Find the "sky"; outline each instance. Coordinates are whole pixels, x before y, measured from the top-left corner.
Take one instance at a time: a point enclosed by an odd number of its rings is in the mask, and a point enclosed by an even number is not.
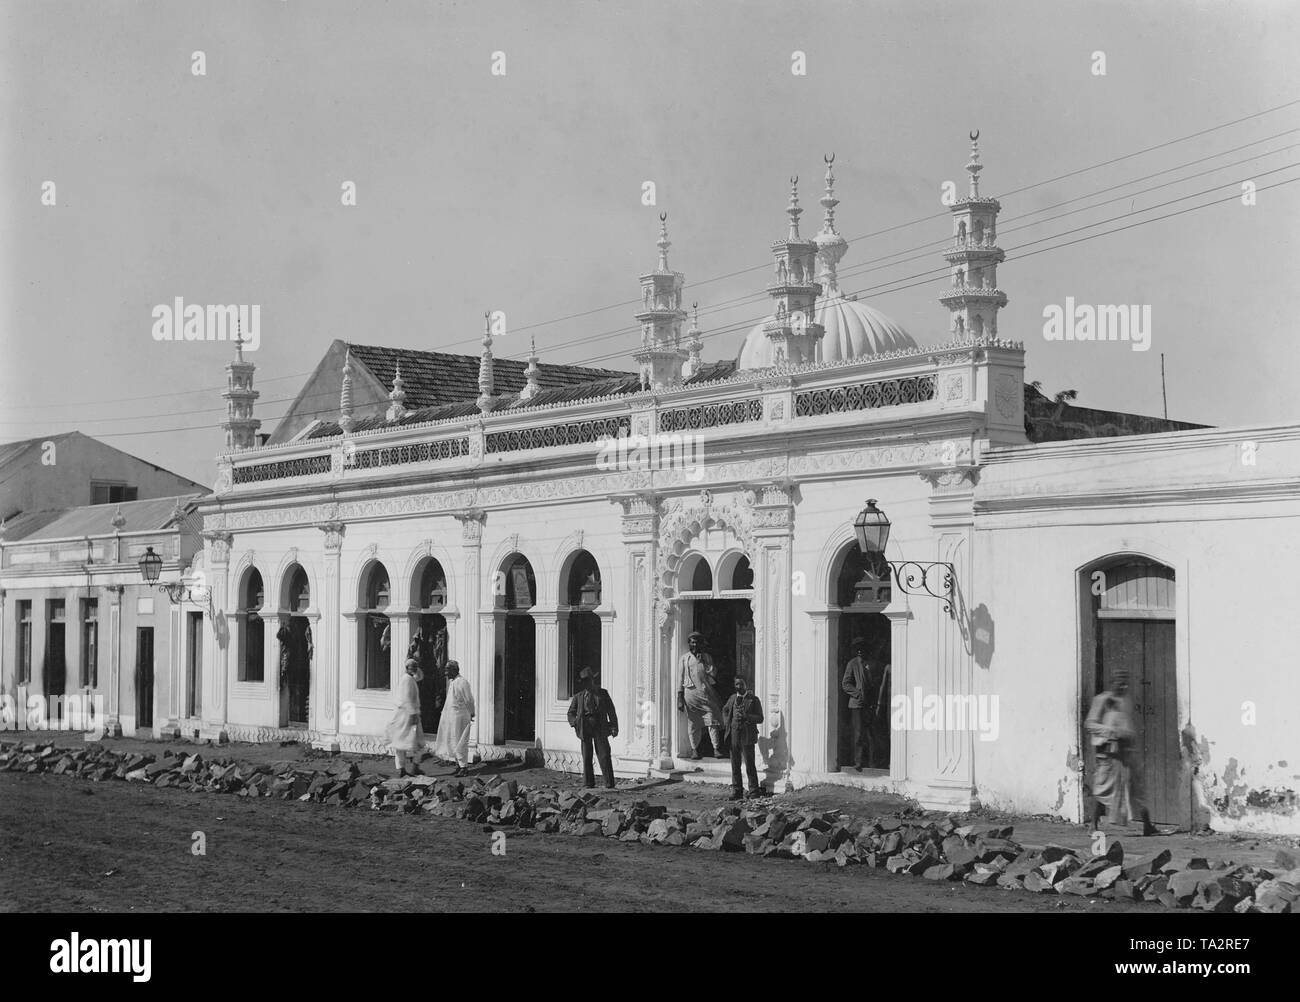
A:
[[[820,226],[823,154],[835,153],[838,231],[851,240],[839,282],[928,345],[948,340],[940,247],[952,230],[941,196],[946,180],[964,191],[970,129],[980,130],[983,193],[1001,198],[999,286],[1009,295],[999,334],[1026,343],[1026,375],[1050,393],[1075,388],[1080,405],[1160,415],[1163,352],[1170,418],[1224,426],[1297,422],[1294,306],[1300,238],[1300,118],[1300,5],[1288,2],[991,3],[875,2],[397,2],[230,0],[224,3],[6,0],[0,14],[0,442],[78,429],[205,484],[214,479],[229,342],[156,341],[154,307],[170,303],[260,305],[257,413],[269,433],[332,340],[477,354],[485,310],[507,315],[497,357],[524,357],[534,336],[541,359],[633,370],[640,274],[654,267],[659,212],[668,211],[671,267],[686,273],[685,301],[699,301],[706,360],[735,356],[748,328],[766,316],[771,241],[784,236],[789,176],[798,174],[806,235]],[[1046,341],[1044,309],[1075,304],[1150,306],[1151,345]],[[1242,204],[1242,182],[1255,181],[1255,205]],[[655,182],[655,206],[643,204],[643,182]],[[343,205],[344,183],[355,184],[355,205]]]

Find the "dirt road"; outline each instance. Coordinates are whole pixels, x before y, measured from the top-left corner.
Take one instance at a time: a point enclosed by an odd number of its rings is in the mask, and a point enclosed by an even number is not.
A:
[[[96,783],[61,776],[0,773],[0,909],[26,911],[509,911],[912,911],[1162,911],[1155,905],[1051,897],[901,877],[864,867],[762,859],[749,856],[508,830],[504,856],[491,854],[492,834],[471,823],[423,815],[410,816],[285,801],[194,793],[123,782]],[[195,831],[206,837],[206,856],[191,854]]]

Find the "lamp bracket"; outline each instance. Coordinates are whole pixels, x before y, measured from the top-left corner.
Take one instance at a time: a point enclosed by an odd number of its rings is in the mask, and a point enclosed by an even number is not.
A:
[[[908,595],[916,595],[925,594],[943,601],[945,614],[952,615],[952,599],[954,591],[955,570],[952,564],[946,562],[894,561],[883,561],[891,570],[900,590]]]

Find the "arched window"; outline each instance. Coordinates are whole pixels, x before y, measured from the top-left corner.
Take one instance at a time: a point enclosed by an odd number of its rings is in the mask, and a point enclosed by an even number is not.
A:
[[[741,556],[734,566],[732,572],[732,578],[730,586],[731,590],[752,590],[754,585],[754,575],[747,556]]]
[[[957,236],[959,242],[965,242],[967,231],[965,220],[958,222],[958,229]]]
[[[362,604],[358,611],[361,656],[359,660],[358,689],[385,689],[390,687],[391,646],[391,628],[387,612],[390,600],[390,589],[388,573],[382,563],[373,562],[363,577]]]
[[[416,592],[418,608],[427,612],[437,612],[444,608],[447,602],[447,587],[446,576],[440,564],[436,559],[431,558],[424,563]]]
[[[238,668],[238,680],[248,682],[262,682],[264,678],[264,623],[259,613],[264,603],[263,579],[259,571],[254,567],[247,574],[240,597],[239,618],[242,622],[241,647]]]
[[[982,221],[976,220],[973,225],[973,237],[976,244],[978,244],[982,242],[984,231],[984,225]]]
[[[582,551],[574,557],[564,584],[564,591],[567,607],[560,610],[560,661],[568,667],[561,677],[559,698],[569,698],[579,690],[578,674],[586,666],[599,673],[602,668],[601,621],[594,611],[600,604],[602,586],[599,567],[594,557],[587,551]]]
[[[696,563],[692,573],[690,591],[712,591],[713,585],[712,571],[707,561],[701,557]]]
[[[310,590],[306,571],[299,565],[291,575],[288,590],[288,608],[291,613],[305,613],[310,606]]]

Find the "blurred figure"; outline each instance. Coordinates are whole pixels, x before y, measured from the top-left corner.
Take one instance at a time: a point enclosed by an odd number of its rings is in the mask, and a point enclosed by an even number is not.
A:
[[[1115,824],[1125,824],[1134,813],[1142,818],[1144,836],[1159,834],[1150,819],[1141,788],[1141,769],[1140,752],[1137,746],[1132,703],[1128,688],[1128,673],[1122,669],[1114,671],[1110,688],[1101,692],[1094,698],[1085,722],[1085,729],[1090,735],[1096,761],[1092,784],[1094,803],[1092,819],[1094,830],[1098,830],[1103,812]]]

